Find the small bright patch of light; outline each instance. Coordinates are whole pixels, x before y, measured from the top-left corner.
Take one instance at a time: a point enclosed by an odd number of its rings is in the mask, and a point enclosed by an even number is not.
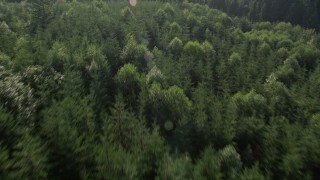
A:
[[[170,131],[174,128],[174,126],[172,122],[170,121],[166,121],[164,125],[165,130]]]
[[[137,4],[137,0],[129,0],[130,5],[132,6],[136,6]]]

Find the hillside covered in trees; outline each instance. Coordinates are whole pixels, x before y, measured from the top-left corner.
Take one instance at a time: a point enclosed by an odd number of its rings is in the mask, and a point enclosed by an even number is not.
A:
[[[311,28],[315,28],[320,31],[320,0],[188,0],[191,2],[195,2],[200,3],[207,4],[211,7],[217,8],[224,11],[231,15],[243,16],[247,17],[252,20],[259,21],[265,20],[274,22],[285,21]]]
[[[290,6],[284,4],[285,0],[202,1],[196,2],[178,1],[116,0],[45,0],[9,1],[0,0],[0,179],[131,179],[182,180],[244,179],[260,180],[267,179],[320,179],[320,35],[314,30],[306,27],[319,28],[319,1],[297,0],[293,2],[304,2],[307,6],[298,6],[305,12],[313,12],[312,16],[303,16],[301,22],[292,15],[270,14],[268,2],[278,2],[280,8],[273,13],[294,13],[297,4]],[[266,2],[264,6],[267,11],[258,11],[262,2]],[[282,12],[282,7],[293,7],[290,11]],[[222,5],[217,2],[237,2],[237,6],[231,3]],[[316,3],[308,7],[306,2]],[[301,25],[293,25],[282,20]],[[245,6],[248,10],[242,11]]]

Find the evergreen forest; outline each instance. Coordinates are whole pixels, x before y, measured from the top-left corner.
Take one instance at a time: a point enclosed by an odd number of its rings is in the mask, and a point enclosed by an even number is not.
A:
[[[301,179],[305,180],[320,179],[320,1],[315,0],[104,0],[0,0],[0,179],[7,180],[70,180],[74,179],[139,180],[265,180],[277,179],[292,180]]]

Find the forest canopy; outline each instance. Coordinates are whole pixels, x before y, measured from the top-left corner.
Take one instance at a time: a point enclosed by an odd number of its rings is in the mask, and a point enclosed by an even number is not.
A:
[[[319,19],[320,5],[318,1],[300,0],[291,1],[243,0],[174,1],[122,0],[45,0],[9,1],[1,0],[0,5],[0,179],[196,179],[320,179],[320,50]]]

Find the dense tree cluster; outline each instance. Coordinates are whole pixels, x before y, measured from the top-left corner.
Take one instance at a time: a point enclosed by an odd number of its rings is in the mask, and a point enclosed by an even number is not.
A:
[[[0,1],[0,179],[200,179],[320,179],[320,35],[312,30],[282,22],[250,22],[246,17],[230,17],[225,13],[197,3],[181,2],[138,1],[137,6],[132,6],[126,1],[95,0],[91,1],[44,0]],[[284,3],[289,1],[222,1],[215,0],[202,2],[213,2],[214,6],[229,8],[228,13],[241,11],[243,3],[247,5],[249,16],[263,13],[253,19],[282,20],[278,14],[270,14],[276,2],[284,6],[294,8],[300,4],[290,6]],[[265,11],[259,11],[259,4],[264,4]]]
[[[320,1],[316,0],[188,0],[191,2],[195,2],[200,3],[207,4],[211,7],[219,9],[224,11],[231,15],[244,16],[256,21],[260,21],[262,20],[275,22],[282,21],[290,22],[294,24],[298,24],[306,27],[313,28],[320,30]]]

